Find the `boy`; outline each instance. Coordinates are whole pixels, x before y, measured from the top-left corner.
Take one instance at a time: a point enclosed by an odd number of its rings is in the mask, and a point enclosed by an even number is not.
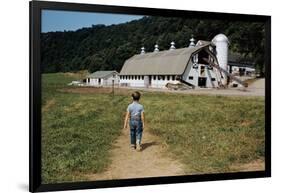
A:
[[[139,102],[141,94],[140,93],[136,91],[131,95],[133,100],[133,101],[129,106],[128,104],[127,112],[125,118],[124,125],[124,129],[128,128],[127,127],[128,120],[131,120],[129,121],[130,129],[130,134],[131,148],[136,149],[138,150],[136,151],[141,151],[141,144],[142,134],[144,126],[144,111],[143,104],[142,106]]]

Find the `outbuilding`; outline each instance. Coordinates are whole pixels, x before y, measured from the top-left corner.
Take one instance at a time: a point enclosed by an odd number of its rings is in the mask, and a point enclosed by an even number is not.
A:
[[[118,85],[120,80],[119,75],[120,74],[116,71],[97,71],[87,76],[86,81],[86,85],[93,86],[110,86],[114,84]]]
[[[230,53],[228,58],[229,72],[234,75],[239,76],[244,76],[253,77],[256,75],[255,64],[249,59],[242,57],[243,56],[237,53]]]

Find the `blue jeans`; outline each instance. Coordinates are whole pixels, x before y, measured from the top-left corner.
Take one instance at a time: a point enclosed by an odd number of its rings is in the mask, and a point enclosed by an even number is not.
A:
[[[143,129],[142,121],[140,120],[130,120],[130,135],[131,145],[136,145],[136,140],[140,142],[138,143],[141,143],[141,141]]]

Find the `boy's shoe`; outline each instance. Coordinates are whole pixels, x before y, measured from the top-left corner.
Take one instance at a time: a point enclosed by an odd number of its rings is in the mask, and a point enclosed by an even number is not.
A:
[[[133,144],[131,144],[131,149],[136,149],[136,146]]]
[[[137,151],[141,151],[141,144],[139,143],[137,143],[136,149]]]

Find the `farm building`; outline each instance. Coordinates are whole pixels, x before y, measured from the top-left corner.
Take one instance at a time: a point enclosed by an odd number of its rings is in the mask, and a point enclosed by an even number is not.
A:
[[[254,63],[249,60],[251,59],[247,59],[243,57],[239,54],[235,53],[230,53],[228,58],[229,72],[233,74],[233,75],[242,76],[255,76],[256,71],[254,65]]]
[[[219,35],[215,36],[211,42],[199,40],[196,44],[194,38],[190,38],[190,43],[188,47],[177,49],[175,47],[175,43],[171,41],[171,46],[169,50],[159,51],[158,46],[156,44],[154,52],[146,53],[143,46],[141,53],[133,56],[125,61],[125,62],[120,73],[120,85],[123,86],[140,87],[163,88],[169,83],[175,84],[180,82],[195,87],[219,87],[227,84],[228,68],[228,40],[226,36],[220,33]]]
[[[113,84],[119,84],[119,73],[115,71],[97,71],[87,76],[86,81],[86,85],[93,86],[109,86]]]

